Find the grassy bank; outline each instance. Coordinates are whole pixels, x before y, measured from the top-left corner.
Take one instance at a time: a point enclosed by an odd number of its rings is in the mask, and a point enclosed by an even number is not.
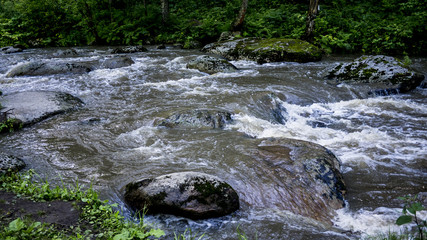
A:
[[[158,238],[165,233],[161,230],[151,228],[143,222],[143,218],[139,218],[138,223],[130,221],[126,221],[119,211],[115,210],[116,204],[109,204],[107,200],[103,200],[99,199],[98,194],[90,187],[86,190],[77,182],[75,186],[60,186],[52,187],[47,181],[43,181],[31,170],[22,174],[14,173],[10,173],[6,175],[0,176],[0,193],[3,199],[0,204],[8,207],[1,209],[2,215],[0,222],[0,239],[112,239],[116,240],[123,239],[149,239]],[[49,213],[46,209],[54,206],[60,205],[56,211],[62,212],[57,219],[67,219],[66,222],[59,223],[51,220],[57,215],[45,217]],[[79,214],[74,222],[72,216],[77,210]],[[61,211],[70,208],[70,204],[76,211]],[[33,219],[50,219],[46,222],[41,222]],[[20,217],[14,217],[18,212]],[[23,199],[27,197],[30,201]],[[36,213],[31,214],[29,213],[36,211]],[[21,202],[26,200],[25,204]],[[10,193],[13,193],[12,198]]]

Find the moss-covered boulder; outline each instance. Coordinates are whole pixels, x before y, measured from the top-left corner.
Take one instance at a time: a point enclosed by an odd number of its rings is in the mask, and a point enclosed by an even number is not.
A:
[[[207,44],[202,50],[203,51],[220,55],[230,60],[248,60],[255,61],[261,64],[271,62],[280,62],[284,61],[291,62],[299,62],[303,63],[321,60],[322,54],[321,50],[315,46],[302,40],[294,39],[268,39],[246,38],[234,40]]]
[[[404,93],[414,89],[420,85],[424,78],[424,75],[415,72],[411,70],[402,62],[393,57],[380,55],[374,56],[362,56],[347,64],[341,64],[337,66],[328,73],[327,78],[336,83],[345,83],[357,85],[365,85],[369,88],[367,90],[369,94],[382,95],[386,95],[400,93]]]
[[[3,153],[0,152],[0,175],[3,174],[7,173],[7,171],[18,171],[24,168],[26,165],[22,159]]]
[[[142,211],[147,208],[149,214],[153,214],[160,213],[177,215],[193,219],[202,219],[218,217],[227,215],[239,209],[239,198],[237,194],[231,186],[225,182],[214,176],[202,173],[192,172],[181,172],[161,176],[154,178],[143,179],[132,183],[127,184],[124,196],[126,202],[134,209]]]
[[[162,120],[157,123],[157,126],[172,128],[179,128],[177,127],[186,128],[214,128],[212,129],[220,128],[224,128],[226,124],[231,123],[232,121],[232,114],[228,112],[223,111],[207,110],[191,110],[186,112],[182,112],[174,114],[167,118]]]
[[[199,56],[196,58],[192,60],[187,64],[187,68],[192,69],[196,69],[203,72],[207,73],[212,74],[220,72],[236,72],[237,68],[232,64],[226,60],[220,58],[204,55],[203,56]]]

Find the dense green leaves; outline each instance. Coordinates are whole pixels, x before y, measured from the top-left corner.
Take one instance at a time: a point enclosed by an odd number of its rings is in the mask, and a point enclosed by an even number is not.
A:
[[[226,1],[222,0],[170,0],[170,16],[166,24],[162,24],[161,8],[160,1],[148,0],[141,1],[133,0],[0,0],[0,47],[19,43],[29,46],[68,46],[92,44],[126,45],[156,43],[178,43],[186,44],[196,40],[205,43],[215,41],[221,32],[229,30],[239,11],[241,0]],[[352,0],[320,0],[320,9],[315,23],[314,42],[326,51],[335,53],[346,52],[383,53],[395,55],[414,54],[425,55],[427,47],[425,36],[427,35],[427,0],[370,0],[366,1]],[[241,36],[270,38],[276,37],[303,38],[308,7],[308,1],[300,0],[261,0],[259,1],[249,1],[244,27]]]

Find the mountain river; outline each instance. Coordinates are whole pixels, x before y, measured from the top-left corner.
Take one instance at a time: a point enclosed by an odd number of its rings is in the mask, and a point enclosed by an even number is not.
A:
[[[55,57],[56,49],[30,49],[18,54],[0,55],[0,88],[4,94],[23,91],[42,90],[67,92],[81,99],[85,104],[81,109],[54,117],[17,132],[0,136],[0,151],[20,157],[43,178],[55,184],[65,183],[73,185],[77,180],[86,186],[93,185],[103,198],[118,204],[121,212],[131,219],[132,213],[123,201],[123,187],[131,181],[181,171],[196,171],[215,175],[229,183],[239,193],[241,205],[240,210],[228,216],[215,219],[195,221],[166,215],[146,216],[145,222],[164,230],[169,235],[164,239],[173,239],[174,232],[181,233],[190,227],[192,232],[205,233],[205,239],[237,239],[237,231],[243,232],[251,239],[358,239],[390,231],[401,232],[406,228],[393,224],[401,212],[402,202],[396,198],[409,194],[419,194],[427,198],[427,89],[419,88],[407,94],[371,97],[346,84],[334,85],[328,83],[324,77],[328,71],[340,63],[350,62],[358,56],[329,56],[317,63],[271,63],[260,65],[250,61],[232,61],[240,70],[235,73],[221,73],[210,75],[186,67],[187,62],[202,53],[198,51],[169,48],[162,51],[150,46],[148,52],[128,54],[135,63],[129,66],[115,69],[97,69],[88,73],[6,78],[6,73],[14,66],[27,61],[97,61],[112,57],[112,47],[76,48],[78,57]],[[300,139],[320,144],[331,150],[342,162],[341,171],[347,186],[346,207],[337,211],[331,225],[295,215],[265,203],[264,194],[272,188],[277,180],[265,176],[261,178],[255,173],[245,145],[245,139],[279,137]],[[234,123],[223,129],[168,129],[155,126],[155,122],[177,112],[195,109],[206,109],[233,112]],[[286,121],[278,123],[263,106],[262,98],[270,95],[279,104]],[[427,76],[427,58],[414,58],[411,66]]]

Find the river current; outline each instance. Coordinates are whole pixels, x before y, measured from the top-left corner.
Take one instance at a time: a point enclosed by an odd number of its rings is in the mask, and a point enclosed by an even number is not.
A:
[[[190,227],[193,232],[205,233],[205,239],[237,239],[237,231],[245,232],[249,239],[357,239],[391,231],[404,231],[405,227],[399,228],[393,223],[401,213],[402,202],[396,198],[409,194],[427,195],[427,89],[419,88],[407,94],[377,97],[370,97],[347,84],[331,85],[324,78],[328,71],[340,63],[350,62],[358,56],[329,56],[316,63],[271,63],[260,65],[250,61],[232,61],[240,70],[235,73],[221,73],[210,75],[186,68],[187,62],[202,53],[198,51],[169,48],[160,51],[151,46],[148,52],[128,54],[135,63],[130,66],[116,69],[99,69],[83,74],[62,74],[45,76],[5,78],[6,73],[14,66],[27,61],[97,61],[112,57],[110,48],[76,48],[79,55],[75,57],[55,57],[56,49],[31,49],[18,54],[0,56],[0,88],[4,94],[24,91],[43,90],[67,92],[79,98],[85,103],[84,107],[76,111],[54,117],[17,132],[0,136],[0,151],[20,157],[43,178],[54,183],[74,184],[77,180],[86,186],[90,184],[101,193],[101,197],[119,205],[123,214],[130,217],[131,213],[122,201],[123,186],[134,180],[182,171],[198,171],[218,176],[230,184],[240,194],[241,209],[230,216],[215,219],[195,221],[165,215],[144,217],[146,222],[165,230],[170,240],[175,232],[179,233]],[[246,145],[245,138],[263,138],[284,137],[315,142],[333,151],[343,164],[341,170],[348,188],[347,207],[337,211],[332,226],[286,212],[267,204],[263,197],[275,184],[276,179],[260,178],[253,171]],[[223,130],[189,129],[169,129],[156,127],[155,122],[177,112],[195,109],[205,109],[227,111],[234,113],[234,123]],[[267,95],[279,105],[286,122],[280,123],[274,120],[263,104],[263,100]],[[414,58],[412,66],[427,76],[427,58]]]

